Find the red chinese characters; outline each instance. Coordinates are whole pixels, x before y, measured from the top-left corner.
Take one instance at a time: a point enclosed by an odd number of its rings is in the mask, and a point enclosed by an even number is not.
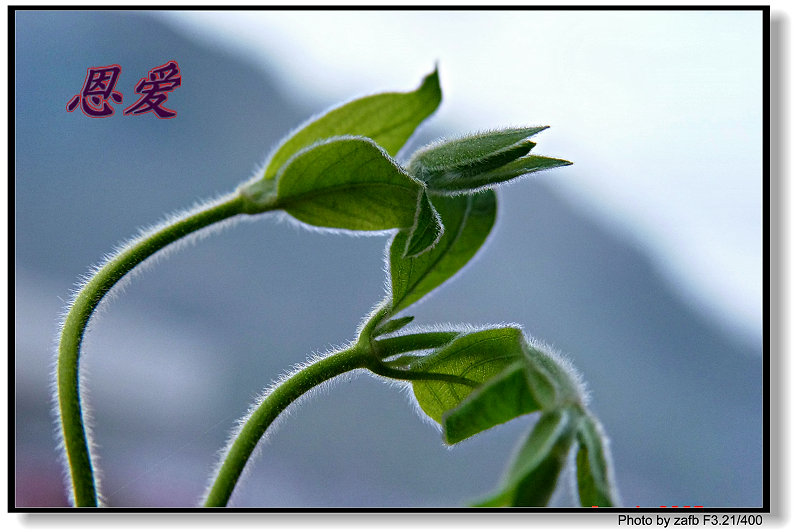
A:
[[[122,103],[123,95],[115,90],[122,68],[115,64],[110,66],[91,67],[87,69],[87,75],[81,92],[73,96],[67,104],[66,108],[69,113],[80,107],[85,115],[92,118],[113,116],[115,110],[113,105]],[[149,71],[148,76],[140,79],[135,88],[135,92],[141,96],[134,104],[124,109],[123,116],[137,116],[146,114],[151,112],[160,119],[170,119],[177,115],[177,112],[164,106],[169,94],[181,85],[181,73],[177,61],[170,61]]]

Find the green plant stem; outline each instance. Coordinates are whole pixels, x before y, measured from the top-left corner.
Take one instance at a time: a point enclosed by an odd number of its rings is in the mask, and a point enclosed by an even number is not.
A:
[[[273,421],[293,402],[315,387],[337,376],[355,369],[364,368],[368,365],[372,356],[368,349],[359,343],[351,347],[328,356],[298,371],[275,388],[256,408],[244,424],[232,444],[209,491],[204,505],[208,507],[225,506],[230,498],[237,482],[259,441]]]
[[[257,445],[271,424],[290,404],[315,387],[335,377],[356,369],[367,369],[378,375],[401,380],[426,379],[474,385],[474,382],[451,375],[393,369],[381,362],[380,357],[385,355],[385,350],[378,347],[382,345],[394,354],[410,351],[416,351],[440,346],[452,340],[458,333],[446,332],[420,333],[370,343],[368,336],[362,336],[353,346],[330,355],[299,370],[272,390],[252,412],[241,428],[227,452],[204,503],[205,507],[219,507],[227,504],[246,465]],[[373,328],[380,320],[381,309],[369,320],[365,329]]]
[[[116,283],[135,267],[164,247],[198,230],[239,214],[243,212],[243,200],[238,194],[225,197],[212,204],[181,219],[144,235],[127,246],[98,270],[79,292],[71,306],[62,327],[58,353],[57,370],[57,398],[64,445],[71,477],[74,502],[75,506],[97,506],[99,499],[83,418],[80,395],[79,358],[81,345],[89,320],[102,299]]]

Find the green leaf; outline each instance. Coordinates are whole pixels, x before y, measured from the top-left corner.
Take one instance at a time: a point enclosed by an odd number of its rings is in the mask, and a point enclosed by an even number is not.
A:
[[[554,368],[555,363],[549,357],[525,343],[522,350],[523,356],[521,360],[513,363],[481,386],[454,408],[444,414],[442,422],[445,441],[450,444],[457,443],[482,431],[520,416],[539,410],[547,410],[556,407],[556,402],[569,393],[565,386],[558,377],[559,370]]]
[[[544,413],[520,449],[508,470],[501,487],[496,494],[483,501],[475,506],[546,506],[550,499],[575,438],[577,414],[570,409],[563,409]]]
[[[611,477],[611,459],[606,440],[598,423],[591,416],[587,415],[581,419],[579,426],[578,437],[579,446],[576,458],[578,491],[581,504],[586,507],[596,506],[601,507],[611,507],[616,505],[616,496]]]
[[[382,149],[369,139],[356,137],[339,137],[326,140],[300,151],[285,165],[278,177],[277,194],[277,206],[299,220],[316,226],[357,230],[384,230],[401,227],[410,227],[414,221],[421,184],[410,177]]]
[[[392,312],[396,313],[417,301],[458,272],[475,254],[489,235],[496,216],[496,197],[494,191],[488,190],[475,195],[454,197],[438,196],[431,198],[435,210],[439,213],[444,232],[435,246],[427,252],[415,257],[404,256],[408,231],[400,230],[392,242],[389,253],[389,270],[391,278],[392,298]]]
[[[409,324],[415,318],[412,316],[405,316],[397,319],[393,319],[377,327],[373,333],[373,337],[377,337],[383,335],[389,334],[397,331]]]
[[[530,391],[525,364],[521,361],[511,364],[473,392],[454,408],[444,413],[442,423],[445,443],[455,444],[478,433],[522,415],[536,411],[542,408]]]
[[[425,182],[431,190],[446,192],[457,192],[480,188],[487,185],[481,183],[480,176],[485,173],[499,168],[528,154],[535,144],[527,139],[547,127],[530,127],[528,128],[515,128],[478,134],[438,143],[420,149],[412,157],[407,166],[410,173],[415,177]]]
[[[514,328],[499,328],[480,331],[457,337],[450,343],[409,367],[412,371],[450,375],[471,381],[474,385],[434,380],[415,380],[412,384],[413,391],[421,409],[436,422],[442,423],[443,414],[457,406],[479,386],[488,381],[511,364],[521,360],[523,355],[522,346],[524,340],[521,330]]]
[[[411,92],[397,92],[383,93],[365,97],[347,103],[307,122],[289,137],[273,154],[264,174],[264,179],[269,180],[275,177],[283,165],[298,151],[326,138],[341,136],[362,136],[370,138],[385,149],[389,155],[395,156],[422,121],[436,110],[441,101],[441,90],[439,84],[438,69],[425,77],[418,89]]]
[[[434,209],[426,192],[423,190],[419,200],[414,224],[408,233],[404,250],[403,257],[415,257],[429,250],[437,243],[442,235],[444,229],[439,215]]]

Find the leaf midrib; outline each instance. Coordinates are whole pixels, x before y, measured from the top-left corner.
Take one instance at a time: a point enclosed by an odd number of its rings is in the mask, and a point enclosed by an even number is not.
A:
[[[293,194],[286,198],[279,198],[278,203],[278,207],[283,207],[290,206],[297,203],[298,201],[322,195],[332,192],[337,192],[368,187],[389,187],[398,188],[404,190],[414,191],[413,187],[409,186],[405,186],[397,183],[377,182],[368,182],[359,182],[328,186],[324,188],[320,188],[297,194]]]

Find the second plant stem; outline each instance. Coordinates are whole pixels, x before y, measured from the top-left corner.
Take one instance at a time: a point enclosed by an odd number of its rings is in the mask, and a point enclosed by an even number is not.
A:
[[[362,330],[359,341],[349,347],[318,360],[297,371],[270,391],[252,411],[233,440],[206,496],[204,507],[226,506],[248,462],[259,442],[270,426],[286,408],[303,395],[317,386],[345,373],[358,369],[367,369],[378,375],[404,380],[416,379],[453,380],[453,376],[393,369],[387,366],[380,359],[406,352],[424,350],[438,347],[451,341],[457,333],[445,332],[420,333],[406,336],[375,341],[368,338],[371,330],[377,320],[373,320]]]
[[[75,506],[97,506],[100,500],[91,457],[91,448],[85,429],[81,402],[79,368],[80,349],[89,320],[104,296],[128,273],[151,256],[170,244],[203,228],[245,212],[242,195],[234,194],[207,205],[173,222],[164,225],[143,235],[129,244],[102,266],[80,290],[74,300],[63,323],[58,350],[57,370],[57,395],[62,434],[72,485],[72,494]]]
[[[367,363],[366,357],[368,353],[358,343],[352,347],[326,357],[298,371],[275,388],[255,409],[243,425],[228,451],[203,505],[213,507],[226,505],[250,457],[253,453],[259,441],[273,421],[291,404],[313,388],[339,375],[357,369],[365,367]]]

